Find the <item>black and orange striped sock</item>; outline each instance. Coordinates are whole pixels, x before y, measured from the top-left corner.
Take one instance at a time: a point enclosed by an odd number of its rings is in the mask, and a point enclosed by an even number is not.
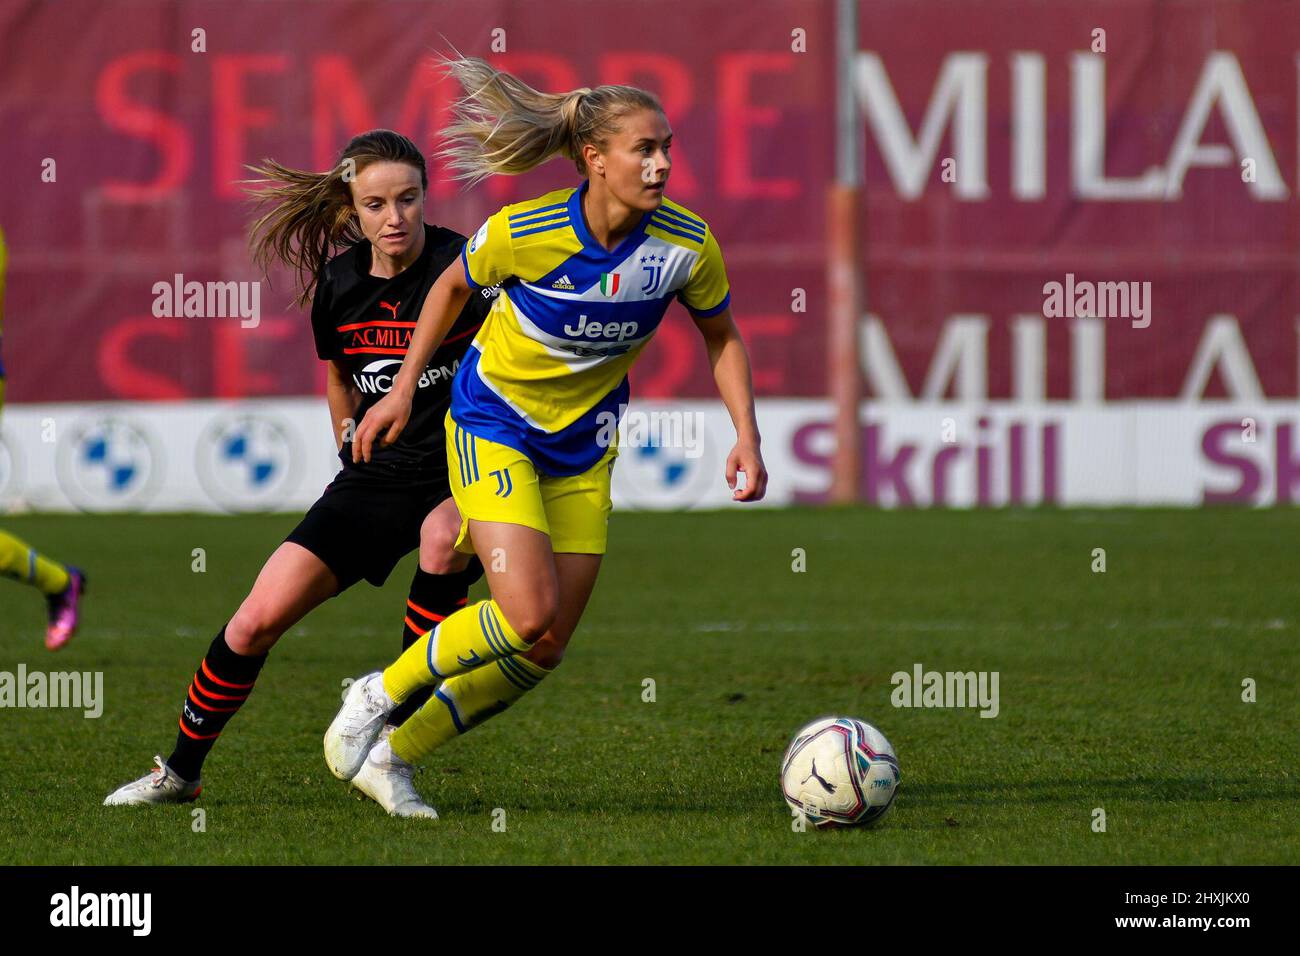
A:
[[[406,608],[402,640],[403,651],[452,613],[466,606],[469,589],[483,574],[483,566],[475,556],[464,571],[450,574],[432,574],[417,567],[411,586]],[[387,722],[398,727],[428,700],[435,688],[431,686],[415,691],[390,714]]]
[[[166,762],[175,773],[187,781],[199,780],[203,763],[227,723],[240,708],[251,692],[268,655],[242,656],[230,649],[225,640],[224,626],[214,640],[191,683],[181,712],[176,747]]]

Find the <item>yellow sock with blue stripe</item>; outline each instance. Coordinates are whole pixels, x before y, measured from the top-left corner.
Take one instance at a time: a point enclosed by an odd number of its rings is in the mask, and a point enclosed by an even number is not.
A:
[[[70,580],[67,569],[61,564],[42,555],[19,539],[0,530],[0,574],[34,586],[47,595],[60,594],[67,590]]]
[[[521,654],[506,657],[450,678],[440,685],[428,702],[392,733],[389,743],[394,753],[408,763],[419,764],[446,742],[503,711],[540,683],[551,671],[528,660]]]
[[[415,641],[383,674],[383,686],[389,697],[399,704],[417,689],[466,672],[503,657],[528,651],[530,645],[513,631],[495,600],[490,599],[463,608],[448,616],[433,630]]]

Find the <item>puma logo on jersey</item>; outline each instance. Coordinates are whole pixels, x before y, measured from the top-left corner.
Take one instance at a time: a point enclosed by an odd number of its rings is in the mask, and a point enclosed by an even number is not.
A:
[[[391,305],[386,302],[382,301],[378,304],[383,308],[389,309],[396,320],[397,309],[401,304],[400,300],[395,304]]]
[[[591,339],[610,339],[621,342],[626,339],[634,337],[639,327],[636,321],[602,323],[598,321],[589,321],[588,315],[582,314],[576,327],[567,324],[563,328],[564,332],[572,336],[579,336]]]
[[[567,274],[562,276],[552,284],[552,288],[557,290],[574,291],[575,287]]]

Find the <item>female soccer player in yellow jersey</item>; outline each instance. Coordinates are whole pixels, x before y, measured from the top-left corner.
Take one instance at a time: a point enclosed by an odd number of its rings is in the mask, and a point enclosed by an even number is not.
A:
[[[676,297],[687,307],[704,339],[716,384],[738,434],[726,462],[726,479],[738,501],[759,501],[766,488],[748,356],[729,309],[729,289],[719,245],[703,219],[663,195],[670,170],[671,128],[656,97],[639,88],[612,85],[544,95],[476,57],[444,61],[466,93],[456,104],[444,154],[461,179],[522,173],[561,153],[575,162],[583,184],[505,207],[485,221],[454,264],[441,274],[424,302],[406,358],[388,395],[369,410],[357,431],[352,454],[362,459],[403,432],[418,372],[451,327],[462,305],[475,289],[501,285],[493,308],[457,372],[445,432],[452,492],[462,518],[456,549],[476,552],[487,572],[491,597],[449,616],[384,670],[357,680],[325,736],[325,754],[332,771],[369,794],[365,781],[378,768],[419,763],[442,743],[512,704],[559,664],[592,592],[606,543],[617,422],[628,399],[627,373]],[[433,698],[387,739],[376,743],[387,713],[419,689],[437,684]]]

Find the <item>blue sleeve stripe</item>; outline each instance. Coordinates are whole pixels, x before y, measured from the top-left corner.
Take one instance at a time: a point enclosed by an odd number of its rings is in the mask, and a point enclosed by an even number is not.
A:
[[[704,310],[696,310],[687,305],[688,310],[694,318],[705,318],[717,315],[729,307],[730,299],[730,292],[728,291],[721,302],[714,307]]]
[[[508,219],[511,224],[547,212],[563,209],[567,207],[567,200],[558,203],[521,212],[509,216]]]
[[[517,238],[533,234],[567,226],[571,223],[569,218],[566,214],[564,218],[528,229],[517,231],[512,230],[512,237]]]
[[[650,223],[651,226],[662,231],[685,238],[697,243],[703,242],[703,236],[673,228],[664,221],[652,216]]]
[[[660,206],[655,213],[664,217],[682,226],[698,231],[702,237],[706,229],[705,224],[701,221],[677,212],[664,206]]]
[[[460,257],[464,267],[466,279],[472,290],[484,287],[475,281],[471,275],[467,257],[467,246],[462,248]]]
[[[569,214],[567,209],[546,212],[539,215],[523,218],[516,220],[512,219],[509,223],[511,234],[517,234],[517,230],[523,227],[532,226],[545,222],[562,218],[568,218]]]

